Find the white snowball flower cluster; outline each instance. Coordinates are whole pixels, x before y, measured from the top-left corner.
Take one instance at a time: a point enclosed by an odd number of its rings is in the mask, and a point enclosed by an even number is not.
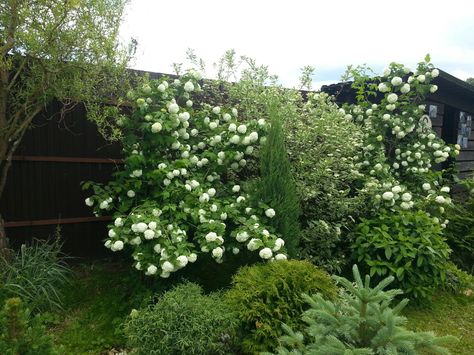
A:
[[[256,252],[264,260],[286,260],[285,241],[264,224],[269,219],[278,215],[272,207],[258,208],[251,205],[252,199],[244,190],[240,181],[228,181],[222,178],[231,170],[237,172],[245,168],[248,162],[253,159],[261,143],[265,140],[266,123],[264,119],[240,121],[237,109],[197,103],[195,94],[201,91],[195,72],[191,72],[169,84],[166,78],[151,82],[130,93],[128,97],[136,102],[136,111],[133,120],[125,119],[122,126],[129,136],[123,146],[126,157],[123,171],[117,173],[117,180],[105,186],[95,184],[96,195],[86,198],[85,203],[97,213],[113,210],[121,211],[110,226],[105,246],[114,252],[131,250],[134,261],[134,267],[147,275],[168,278],[173,273],[195,262],[200,254],[208,253],[219,263],[224,261],[227,253],[237,254],[244,248]]]
[[[460,146],[447,146],[431,129],[429,117],[425,114],[426,106],[418,101],[428,92],[434,93],[438,88],[430,82],[440,74],[427,60],[419,64],[416,70],[412,71],[399,64],[392,63],[381,78],[369,79],[374,81],[382,99],[375,102],[371,101],[373,96],[367,95],[355,105],[349,106],[344,112],[350,119],[360,124],[364,132],[364,144],[355,158],[356,164],[355,168],[367,178],[364,189],[373,196],[377,208],[410,210],[417,204],[429,204],[429,210],[434,214],[444,211],[440,206],[449,201],[448,188],[439,189],[433,169],[436,165],[442,163],[459,154]]]

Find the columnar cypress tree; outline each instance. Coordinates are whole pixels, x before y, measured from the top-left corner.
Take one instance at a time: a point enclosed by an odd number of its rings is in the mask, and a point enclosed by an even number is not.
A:
[[[296,257],[300,234],[300,228],[298,219],[300,214],[300,206],[294,181],[291,174],[290,164],[286,147],[281,115],[278,106],[275,102],[271,102],[269,106],[269,111],[270,126],[266,141],[262,148],[260,156],[260,163],[261,179],[257,188],[257,194],[262,202],[269,205],[276,211],[276,215],[270,222],[277,232],[282,235],[286,242],[287,249],[290,256]]]

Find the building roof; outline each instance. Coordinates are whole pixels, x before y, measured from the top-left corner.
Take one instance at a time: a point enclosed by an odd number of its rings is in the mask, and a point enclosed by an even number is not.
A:
[[[438,91],[433,94],[428,94],[427,101],[433,101],[452,106],[461,110],[474,113],[474,87],[466,82],[457,78],[442,70],[440,70],[440,75],[431,82],[438,86]],[[351,87],[352,82],[343,82],[334,84],[322,86],[321,91],[328,93],[335,96],[338,102],[356,103],[355,92]]]

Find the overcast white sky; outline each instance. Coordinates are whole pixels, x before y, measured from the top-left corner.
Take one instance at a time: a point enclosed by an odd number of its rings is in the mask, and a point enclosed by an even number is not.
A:
[[[316,68],[313,80],[317,88],[321,84],[337,82],[347,65],[366,63],[380,72],[391,61],[401,62],[412,68],[430,52],[434,65],[463,80],[474,75],[474,0],[431,1],[411,0],[312,0],[241,0],[237,1],[215,0],[131,0],[126,12],[121,34],[123,38],[135,38],[138,42],[138,48],[133,68],[168,73],[172,72],[171,62],[184,62],[186,48],[193,48],[198,56],[202,57],[210,68],[208,75],[212,75],[212,65],[227,49],[235,49],[238,54],[255,58],[259,63],[269,65],[271,72],[277,74],[284,85],[292,86],[297,84],[301,66],[310,65]]]

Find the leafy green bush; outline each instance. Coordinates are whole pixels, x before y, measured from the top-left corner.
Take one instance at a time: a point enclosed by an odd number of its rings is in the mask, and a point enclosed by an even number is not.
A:
[[[390,276],[382,281],[374,288],[370,288],[370,276],[366,276],[364,283],[361,278],[356,265],[353,269],[355,285],[345,278],[339,277],[334,277],[345,289],[341,299],[336,302],[325,300],[318,294],[311,297],[307,295],[303,296],[312,308],[303,313],[302,319],[307,325],[303,333],[294,331],[287,325],[283,325],[287,335],[280,338],[282,345],[278,350],[276,354],[305,354],[309,355],[348,354],[370,355],[381,354],[419,354],[419,350],[428,350],[430,354],[450,354],[443,345],[456,340],[453,336],[437,337],[431,332],[424,332],[416,333],[405,329],[406,318],[399,315],[409,300],[404,300],[391,309],[390,305],[396,296],[403,292],[399,290],[383,291],[395,278]]]
[[[462,268],[474,273],[474,177],[462,182],[465,192],[454,201],[455,203],[447,207],[447,219],[450,221],[445,231],[448,243],[453,250],[451,257],[454,262]]]
[[[146,355],[151,354],[228,354],[233,339],[235,319],[219,293],[203,295],[201,287],[192,283],[184,283],[165,293],[156,303],[139,310],[133,310],[124,326],[125,333],[128,338],[128,344],[140,354]]]
[[[6,300],[2,310],[0,312],[0,353],[4,355],[51,355],[56,354],[53,345],[52,337],[47,336],[44,328],[41,324],[38,317],[31,318],[28,310],[23,307],[22,301],[18,298],[11,298]]]
[[[285,238],[286,246],[289,254],[293,257],[297,255],[297,249],[299,242],[300,234],[300,230],[298,218],[300,214],[300,204],[291,172],[291,168],[285,144],[285,134],[283,130],[281,117],[276,104],[270,103],[269,113],[271,126],[269,129],[266,143],[263,146],[260,156],[261,178],[258,182],[257,195],[266,207],[270,206],[274,207],[276,214],[276,218],[272,218],[270,222],[277,232]]]
[[[372,219],[363,219],[354,232],[356,236],[353,247],[354,259],[363,263],[364,268],[372,275],[382,276],[393,275],[396,279],[395,285],[400,288],[411,297],[427,298],[434,289],[445,281],[446,275],[446,266],[449,256],[450,250],[443,237],[441,227],[426,213],[422,211],[406,211],[392,214],[382,214]]]
[[[241,336],[243,350],[250,353],[272,349],[276,346],[278,337],[282,334],[281,327],[282,321],[292,326],[296,326],[299,316],[305,308],[305,303],[302,297],[302,293],[314,293],[319,292],[325,297],[334,298],[337,289],[329,276],[308,261],[275,261],[267,264],[259,264],[241,268],[233,280],[233,286],[226,294],[226,299],[232,309],[236,312],[236,316],[240,323]]]
[[[51,241],[34,240],[29,244],[24,244],[17,252],[11,251],[11,261],[0,257],[0,300],[12,297],[19,297],[27,303],[32,312],[51,310],[61,308],[61,287],[67,283],[70,270],[66,264],[64,255],[61,252],[61,244],[58,239]]]
[[[145,83],[129,93],[129,98],[135,102],[132,117],[121,119],[125,162],[122,169],[115,173],[112,181],[105,185],[87,182],[82,185],[84,189],[92,188],[95,193],[84,201],[98,215],[115,215],[115,220],[110,226],[105,246],[115,252],[131,250],[134,260],[134,267],[147,275],[168,278],[173,273],[191,265],[203,255],[211,255],[217,263],[223,262],[230,253],[237,254],[243,249],[254,251],[264,259],[270,259],[277,243],[282,256],[285,251],[281,238],[274,234],[272,228],[266,227],[273,216],[271,208],[262,209],[249,203],[253,200],[246,190],[245,180],[239,178],[246,170],[247,164],[256,158],[260,144],[264,142],[267,123],[263,119],[241,122],[237,108],[214,106],[193,100],[193,93],[201,91],[199,73],[191,72],[171,82],[165,77]]]
[[[359,189],[363,177],[356,168],[354,158],[362,148],[362,131],[356,123],[351,122],[327,94],[309,94],[307,104],[299,115],[290,117],[285,123],[288,147],[292,163],[292,167],[302,205],[302,215],[303,233],[301,243],[303,256],[330,271],[339,271],[349,257],[347,234],[353,228],[354,220],[367,209],[363,191]]]

